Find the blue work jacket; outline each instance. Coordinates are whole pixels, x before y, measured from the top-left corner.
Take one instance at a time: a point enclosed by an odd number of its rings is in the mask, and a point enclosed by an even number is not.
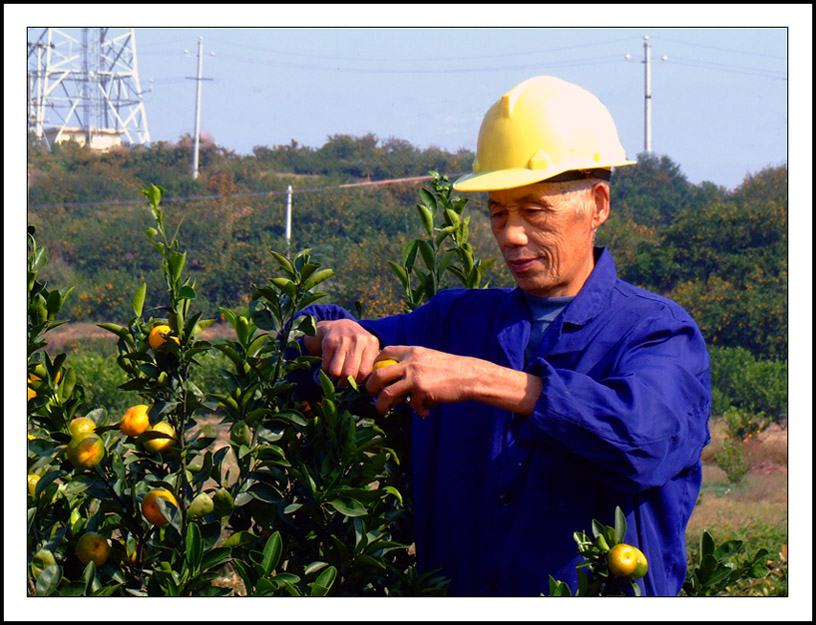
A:
[[[701,451],[709,440],[710,387],[708,354],[698,326],[678,304],[618,279],[610,252],[596,247],[596,266],[581,291],[544,333],[533,360],[525,364],[524,353],[531,327],[529,310],[520,289],[444,290],[413,312],[359,323],[379,338],[381,345],[414,345],[481,359],[539,376],[544,384],[533,414],[527,417],[476,402],[438,405],[425,420],[413,414],[411,426],[411,459],[417,557],[420,570],[438,569],[451,580],[450,596],[536,596],[549,593],[549,575],[577,589],[578,554],[573,532],[584,531],[591,536],[592,519],[613,526],[615,506],[620,506],[628,520],[625,542],[638,546],[650,561],[648,575],[639,582],[644,595],[679,595],[686,572],[685,529],[701,489]],[[306,310],[321,319],[351,316],[331,304]]]

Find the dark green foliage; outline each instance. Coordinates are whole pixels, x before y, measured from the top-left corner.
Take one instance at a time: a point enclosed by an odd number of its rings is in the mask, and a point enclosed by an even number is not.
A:
[[[718,389],[721,394],[721,411],[714,414],[721,415],[730,405],[750,414],[762,414],[770,421],[784,422],[787,418],[787,386],[788,368],[787,361],[757,359],[746,349],[739,347],[732,348],[710,348],[712,387]],[[743,437],[748,431],[740,433]]]

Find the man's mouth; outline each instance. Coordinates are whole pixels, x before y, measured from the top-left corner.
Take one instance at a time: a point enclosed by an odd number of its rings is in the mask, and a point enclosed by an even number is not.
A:
[[[509,259],[508,258],[507,262],[511,269],[511,270],[519,272],[524,271],[532,267],[539,259],[538,257],[533,257],[529,258]]]

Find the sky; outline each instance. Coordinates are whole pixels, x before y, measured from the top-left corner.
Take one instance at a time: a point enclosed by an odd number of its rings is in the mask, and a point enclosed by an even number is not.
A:
[[[294,141],[318,148],[333,134],[363,135],[371,131],[382,140],[395,136],[421,148],[435,146],[454,152],[463,147],[474,151],[482,116],[499,96],[532,75],[555,75],[595,93],[613,114],[624,149],[633,157],[644,148],[644,35],[652,45],[652,150],[677,162],[692,182],[708,180],[730,188],[739,184],[747,174],[787,161],[788,32],[783,28],[370,28],[219,28],[215,29],[137,28],[136,41],[140,73],[151,139],[173,140],[195,129],[195,82],[185,76],[196,76],[198,38],[203,37],[202,76],[213,80],[202,82],[201,127],[218,144],[245,155],[256,145],[275,146]]]
[[[661,26],[660,18],[645,26],[587,27],[547,26],[547,11],[540,7],[518,9],[513,27],[422,26],[400,27],[396,17],[369,25],[351,20],[350,26],[249,27],[239,19],[243,27],[178,27],[166,24],[136,26],[135,34],[138,68],[150,137],[153,141],[175,141],[195,128],[197,54],[199,38],[203,39],[200,129],[218,144],[239,154],[250,154],[256,145],[271,147],[297,141],[301,146],[320,147],[334,134],[403,139],[420,148],[434,146],[453,152],[463,148],[474,150],[482,116],[497,98],[520,82],[534,75],[555,75],[595,93],[613,114],[623,146],[631,159],[644,150],[644,37],[648,36],[651,49],[652,152],[670,157],[693,184],[706,180],[730,189],[740,184],[747,175],[788,161],[788,49],[791,37],[786,20],[771,14],[757,27],[692,26],[679,28]],[[424,23],[426,9],[403,10],[407,22]],[[269,18],[256,23],[276,24],[276,15],[270,10]],[[80,27],[65,28],[79,40]],[[30,28],[35,37],[43,28]],[[528,22],[520,12],[532,13]]]
[[[788,163],[791,177],[790,282],[791,362],[790,403],[804,419],[794,421],[798,434],[791,439],[791,456],[805,463],[790,479],[804,496],[790,499],[791,536],[796,535],[802,556],[809,559],[812,476],[808,450],[797,456],[795,446],[810,440],[812,346],[812,195],[804,187],[812,176],[812,5],[515,5],[276,5],[160,5],[4,4],[4,179],[5,183],[4,292],[19,301],[25,252],[19,231],[25,200],[25,56],[22,43],[27,28],[103,26],[135,27],[138,65],[151,140],[175,141],[194,129],[196,53],[200,36],[204,47],[202,82],[201,127],[217,144],[242,155],[255,147],[297,143],[318,148],[333,134],[375,134],[381,141],[398,137],[416,146],[474,150],[482,115],[502,94],[532,75],[555,75],[594,92],[611,111],[628,158],[644,150],[644,35],[652,43],[652,152],[670,157],[693,184],[708,181],[730,189],[764,167]],[[743,610],[753,618],[777,620],[779,604],[753,602],[747,607],[731,598],[729,618]],[[798,579],[808,607],[812,570],[807,563],[791,562],[791,593],[795,598]],[[471,615],[476,618],[506,618],[506,604],[483,602]],[[25,352],[19,331],[9,338],[21,343],[5,350],[6,369],[16,366],[7,354]],[[406,615],[435,618],[438,603],[406,611]],[[6,504],[20,481],[19,471],[6,473]],[[208,601],[205,614],[235,616],[230,607]],[[6,558],[6,580],[19,575],[19,558]],[[19,305],[8,313],[13,327],[22,327],[24,312]],[[28,605],[12,614],[20,619],[43,615]],[[637,614],[655,607],[647,601],[630,608]],[[17,541],[15,556],[24,556],[23,541]],[[673,615],[692,607],[674,604]],[[19,457],[19,444],[6,458]],[[336,604],[323,604],[329,617]],[[548,614],[571,618],[548,607]],[[8,414],[23,412],[22,404]]]

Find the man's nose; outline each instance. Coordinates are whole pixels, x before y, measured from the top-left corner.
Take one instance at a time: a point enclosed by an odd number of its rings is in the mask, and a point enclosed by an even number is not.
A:
[[[528,240],[527,232],[525,223],[522,217],[515,212],[511,212],[507,218],[504,231],[504,237],[506,245],[517,246],[522,246],[527,244]]]

